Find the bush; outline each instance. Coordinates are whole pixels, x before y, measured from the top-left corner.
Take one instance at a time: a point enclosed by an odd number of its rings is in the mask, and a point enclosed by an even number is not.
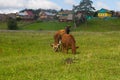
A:
[[[18,28],[16,19],[10,18],[8,18],[8,20],[7,25],[9,30],[17,30]]]
[[[19,17],[16,18],[17,21],[21,21],[22,19]]]

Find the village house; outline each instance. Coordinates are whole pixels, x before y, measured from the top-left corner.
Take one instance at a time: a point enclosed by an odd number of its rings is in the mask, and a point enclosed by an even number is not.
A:
[[[10,17],[14,19],[16,19],[16,13],[10,13],[8,14],[0,14],[0,21],[8,21],[6,20]]]
[[[54,20],[55,14],[49,12],[41,11],[39,14],[39,19],[42,20]]]
[[[23,11],[25,12],[21,12],[17,13],[17,16],[15,17],[20,18],[23,20],[33,20],[34,18],[34,13],[33,15],[32,11]]]
[[[112,15],[111,11],[110,11],[106,9],[103,9],[103,8],[98,11],[98,16],[99,18],[112,17]]]
[[[57,16],[58,16],[59,21],[61,22],[72,21],[73,19],[73,15],[71,10],[62,10],[64,11],[60,11]]]
[[[0,14],[0,21],[2,21],[2,22],[7,20],[7,18],[6,14]]]
[[[11,13],[7,14],[8,19],[10,17],[14,19],[16,19],[16,13]]]

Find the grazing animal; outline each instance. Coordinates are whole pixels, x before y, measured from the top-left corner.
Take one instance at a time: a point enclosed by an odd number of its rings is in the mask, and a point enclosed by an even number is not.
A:
[[[55,52],[61,51],[61,44],[51,44],[51,46]]]
[[[62,36],[67,32],[64,30],[60,30],[56,32],[54,36],[54,44],[59,44],[59,41],[60,43]]]
[[[76,53],[76,49],[79,47],[76,47],[76,42],[73,36],[69,34],[64,34],[62,37],[61,44],[62,42],[62,51],[68,53],[68,50],[71,49],[72,49],[72,53],[75,54]]]
[[[68,25],[68,26],[65,27],[65,30],[68,35],[70,32],[70,27],[72,27]]]
[[[54,43],[50,45],[53,47],[53,48],[55,52],[61,51],[61,42],[62,36],[67,32],[64,30],[60,30],[56,32],[54,36]]]

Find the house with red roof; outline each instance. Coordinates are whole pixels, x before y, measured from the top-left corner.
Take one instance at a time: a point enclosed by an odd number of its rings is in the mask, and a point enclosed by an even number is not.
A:
[[[22,19],[23,20],[34,20],[34,16],[35,16],[32,11],[23,11],[25,12],[21,12],[17,13],[17,17]]]

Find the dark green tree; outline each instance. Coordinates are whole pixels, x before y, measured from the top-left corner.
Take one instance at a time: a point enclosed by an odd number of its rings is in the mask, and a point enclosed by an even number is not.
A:
[[[17,24],[17,20],[10,17],[9,19],[8,17],[7,25],[9,30],[17,30],[18,28]]]
[[[87,15],[89,15],[96,9],[92,6],[93,2],[90,0],[81,0],[79,4],[79,5],[73,7],[75,11],[79,11],[82,12]]]
[[[82,20],[86,20],[87,16],[90,16],[93,15],[93,12],[94,12],[95,8],[92,5],[93,4],[93,1],[90,0],[82,0],[80,1],[79,5],[76,6],[73,6],[73,14],[74,14],[74,17],[73,18],[74,18],[74,21],[76,21],[80,23],[79,21],[81,20],[83,22],[86,22]],[[83,19],[79,19],[75,17],[75,16],[78,12],[81,12],[82,13],[82,17],[81,18],[83,18]],[[78,20],[75,19],[78,19]],[[79,21],[78,20],[79,20]]]

